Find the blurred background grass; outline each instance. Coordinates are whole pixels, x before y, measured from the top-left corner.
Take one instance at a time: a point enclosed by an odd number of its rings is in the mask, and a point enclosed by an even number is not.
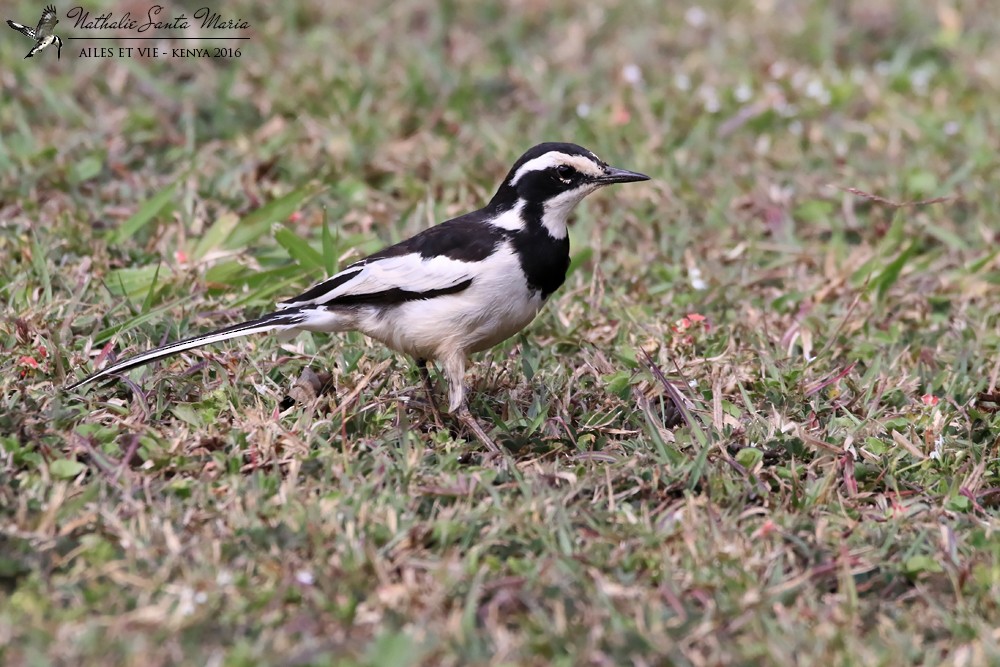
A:
[[[790,2],[425,2],[264,4],[231,0],[216,10],[251,23],[247,42],[148,42],[160,48],[240,45],[239,58],[80,58],[83,39],[23,61],[30,42],[10,30],[0,42],[0,295],[4,299],[0,429],[0,654],[6,664],[901,664],[993,664],[998,658],[997,418],[980,396],[998,384],[997,174],[1000,8],[989,0]],[[407,401],[419,384],[409,364],[358,336],[304,336],[291,345],[257,338],[131,374],[135,380],[74,397],[57,392],[64,380],[91,370],[105,344],[133,351],[256,313],[352,259],[483,203],[519,153],[545,139],[580,142],[614,164],[648,173],[654,181],[590,198],[572,228],[574,273],[528,332],[496,351],[473,373],[474,409],[504,434],[520,465],[507,474],[479,465],[468,446]],[[303,367],[333,372],[335,391],[285,407]],[[680,425],[659,372],[690,401],[695,421]],[[90,12],[145,14],[143,3],[94,1]],[[3,17],[33,24],[38,5],[5,4]],[[63,38],[84,35],[59,8]],[[194,13],[198,2],[170,3],[167,14]]]

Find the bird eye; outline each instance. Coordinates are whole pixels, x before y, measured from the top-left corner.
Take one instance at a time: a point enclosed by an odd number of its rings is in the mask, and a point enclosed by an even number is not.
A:
[[[565,164],[557,166],[556,170],[559,177],[563,179],[567,179],[572,176],[574,171],[572,167]]]

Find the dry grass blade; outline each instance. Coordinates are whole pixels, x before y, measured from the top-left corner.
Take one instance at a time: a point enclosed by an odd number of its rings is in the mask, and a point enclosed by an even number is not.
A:
[[[847,187],[836,185],[832,185],[832,187],[867,200],[882,204],[895,209],[911,207],[919,207],[948,202],[957,201],[962,198],[957,195],[945,196],[927,199],[910,201],[899,202],[852,187]]]
[[[647,366],[664,388],[674,407],[679,413],[684,421],[686,426],[694,432],[700,429],[700,425],[696,423],[695,418],[689,409],[683,396],[673,383],[664,375],[662,371],[645,349],[642,352],[645,358]]]

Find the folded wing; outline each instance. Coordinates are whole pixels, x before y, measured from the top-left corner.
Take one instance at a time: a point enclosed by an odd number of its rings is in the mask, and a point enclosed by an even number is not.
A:
[[[417,252],[398,255],[369,258],[356,263],[294,298],[278,304],[278,308],[325,306],[329,308],[367,306],[385,306],[457,293],[467,289],[473,282],[473,264],[444,256],[424,257]]]

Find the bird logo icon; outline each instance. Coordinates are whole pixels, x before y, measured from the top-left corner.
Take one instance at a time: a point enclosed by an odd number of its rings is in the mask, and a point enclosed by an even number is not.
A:
[[[60,37],[53,32],[58,20],[56,11],[53,5],[48,5],[44,9],[36,27],[32,28],[8,19],[7,24],[13,29],[36,42],[24,58],[30,58],[54,43],[57,48],[57,59],[61,59],[61,48],[63,43]]]

